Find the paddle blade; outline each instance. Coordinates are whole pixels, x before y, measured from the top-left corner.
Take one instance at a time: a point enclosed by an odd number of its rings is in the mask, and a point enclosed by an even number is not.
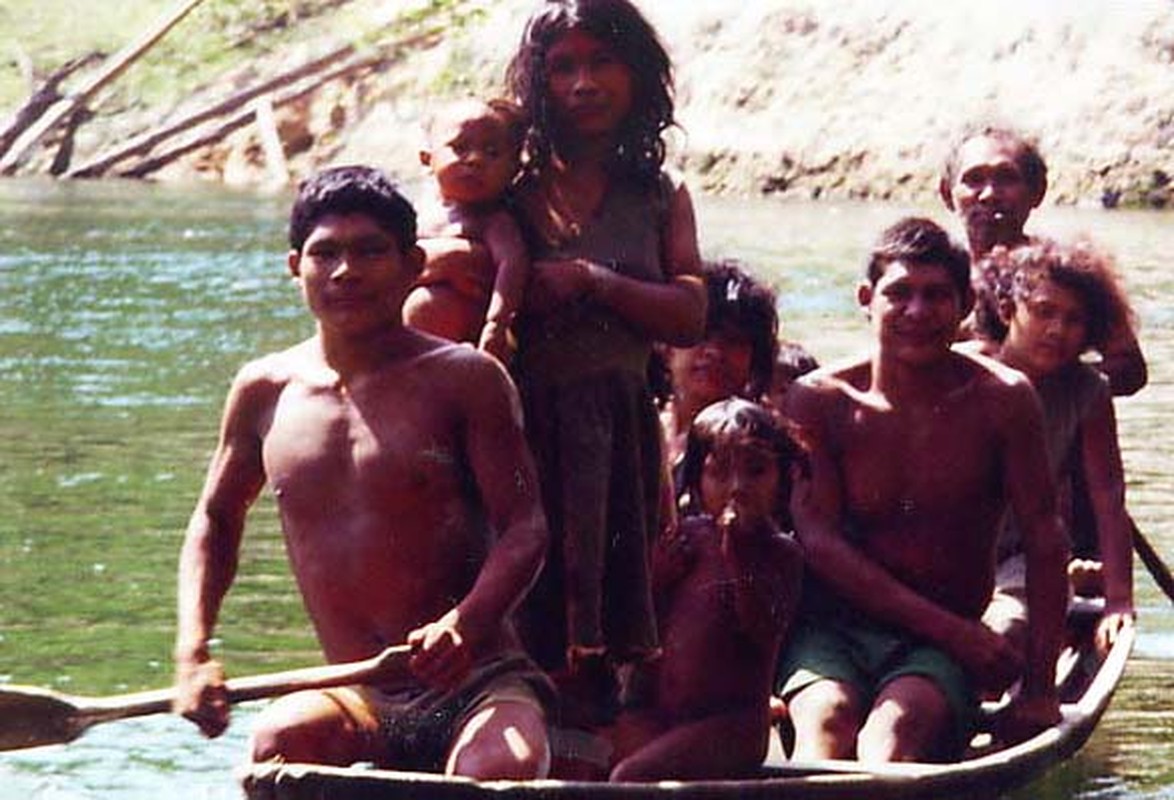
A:
[[[77,706],[63,695],[35,687],[5,686],[0,688],[0,751],[12,750],[64,743],[74,740],[86,728],[83,719],[79,716]]]

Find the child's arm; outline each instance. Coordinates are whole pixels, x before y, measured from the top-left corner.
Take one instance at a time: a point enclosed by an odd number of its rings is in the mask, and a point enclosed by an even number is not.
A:
[[[691,517],[681,522],[679,528],[670,535],[661,536],[654,543],[652,553],[652,584],[658,610],[691,568],[697,558],[696,545],[692,540],[696,526],[712,524],[708,518]]]
[[[1126,396],[1134,394],[1146,385],[1148,378],[1148,368],[1139,343],[1133,331],[1126,325],[1112,331],[1109,341],[1104,346],[1099,368],[1109,379],[1113,395]]]
[[[1108,648],[1124,626],[1132,623],[1134,614],[1132,576],[1132,531],[1125,507],[1125,485],[1112,400],[1107,391],[1095,400],[1092,409],[1081,421],[1081,447],[1084,471],[1095,519],[1105,592],[1106,608],[1097,632],[1098,645]]]
[[[682,184],[673,191],[665,234],[663,265],[666,277],[664,282],[643,281],[624,276],[599,263],[582,259],[543,262],[541,269],[535,270],[535,280],[550,303],[555,305],[586,296],[610,309],[646,333],[651,339],[679,346],[691,346],[702,338],[705,329],[706,295],[702,277],[693,204],[687,188]]]
[[[529,272],[529,255],[517,223],[505,210],[493,214],[487,222],[483,238],[494,266],[494,284],[484,324],[481,331],[478,346],[506,364],[511,350],[508,338],[509,330],[515,316],[521,305]]]

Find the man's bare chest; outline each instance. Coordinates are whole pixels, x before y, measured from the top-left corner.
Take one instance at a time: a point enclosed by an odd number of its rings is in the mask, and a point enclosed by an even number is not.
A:
[[[442,407],[399,392],[382,393],[378,399],[345,396],[333,390],[294,389],[286,392],[276,405],[262,452],[268,477],[276,487],[316,489],[333,486],[370,489],[423,491],[438,482],[450,485],[460,467],[455,429]]]
[[[918,413],[858,413],[844,428],[839,444],[839,461],[850,507],[856,514],[887,516],[893,513],[908,514],[913,507],[927,513],[937,509],[957,509],[990,490],[999,473],[1001,447],[998,436],[980,415],[968,413],[948,413],[930,408]]]

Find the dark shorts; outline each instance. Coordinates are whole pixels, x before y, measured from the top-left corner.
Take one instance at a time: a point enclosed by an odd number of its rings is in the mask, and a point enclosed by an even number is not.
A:
[[[510,655],[475,667],[463,683],[447,692],[419,687],[388,691],[369,686],[348,686],[324,691],[340,708],[363,735],[370,737],[371,751],[385,754],[376,761],[378,766],[441,772],[458,733],[482,710],[503,703],[520,703],[531,706],[549,720],[555,697],[553,687],[546,675],[524,656]]]
[[[782,653],[777,674],[776,693],[785,700],[819,680],[832,680],[853,686],[869,706],[884,686],[899,677],[915,675],[930,679],[945,696],[954,720],[957,748],[961,749],[969,742],[977,722],[978,698],[971,682],[961,666],[941,650],[865,620],[847,622],[821,623],[808,620],[801,624]]]

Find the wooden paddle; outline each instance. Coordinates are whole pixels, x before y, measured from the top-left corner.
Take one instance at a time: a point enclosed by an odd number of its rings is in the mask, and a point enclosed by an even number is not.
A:
[[[169,712],[175,695],[174,688],[96,698],[73,696],[35,687],[0,686],[0,751],[11,750],[71,742],[95,724],[132,717]],[[412,648],[407,644],[388,647],[378,655],[365,660],[233,679],[226,682],[229,703],[233,703],[276,696],[296,691],[368,682],[386,676]]]
[[[1130,518],[1133,547],[1154,580],[1170,600],[1174,603],[1174,576],[1155,549],[1142,533],[1134,521]]]

